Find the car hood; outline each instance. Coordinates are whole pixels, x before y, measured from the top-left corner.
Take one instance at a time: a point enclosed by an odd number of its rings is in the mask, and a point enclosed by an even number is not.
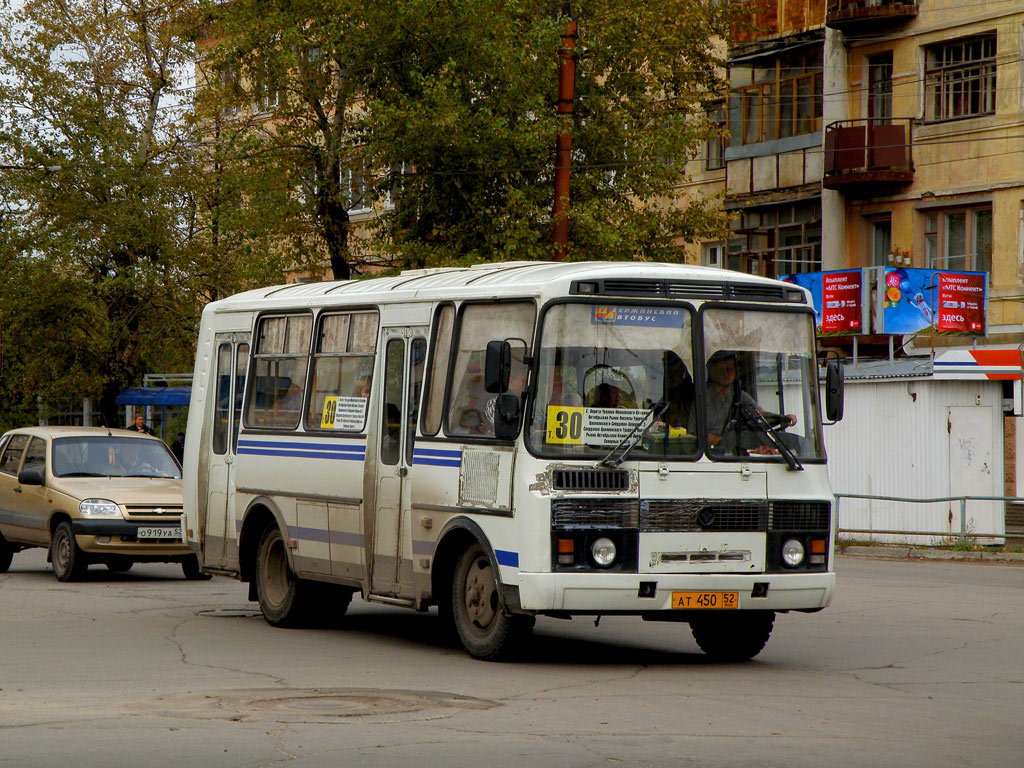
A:
[[[165,478],[90,477],[86,478],[53,478],[51,488],[78,499],[95,498],[108,499],[120,504],[135,505],[182,505],[182,483],[180,479]]]

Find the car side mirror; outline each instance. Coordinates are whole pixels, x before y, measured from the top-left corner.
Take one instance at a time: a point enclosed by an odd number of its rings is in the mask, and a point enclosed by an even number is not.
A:
[[[18,480],[19,484],[29,486],[44,486],[44,479],[41,473],[35,469],[23,469],[18,476]]]
[[[484,379],[485,392],[492,393],[502,393],[507,392],[511,368],[511,345],[507,340],[503,341],[489,341],[486,348]]]
[[[844,411],[844,372],[840,361],[834,358],[828,360],[826,369],[825,402],[826,417],[831,424],[842,420]]]
[[[495,404],[494,420],[495,434],[496,438],[504,440],[514,439],[518,434],[521,411],[519,397],[513,394],[507,393],[498,395]]]

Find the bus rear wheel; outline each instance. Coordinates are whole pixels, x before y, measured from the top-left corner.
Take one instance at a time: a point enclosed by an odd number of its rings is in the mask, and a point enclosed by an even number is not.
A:
[[[311,585],[295,576],[289,565],[285,540],[277,526],[271,524],[264,532],[258,550],[256,568],[256,580],[258,601],[266,621],[274,627],[295,627],[304,623],[309,613]]]
[[[736,612],[710,614],[692,619],[690,625],[693,636],[701,650],[715,661],[726,662],[735,662],[746,661],[754,657],[763,649],[769,638],[773,627],[775,615],[773,611],[734,611]]]
[[[451,607],[455,629],[462,644],[473,658],[484,660],[499,660],[507,657],[518,641],[524,638],[532,628],[534,620],[532,616],[515,615],[504,612],[499,595],[499,586],[495,569],[488,555],[479,543],[475,542],[464,551],[454,570]]]

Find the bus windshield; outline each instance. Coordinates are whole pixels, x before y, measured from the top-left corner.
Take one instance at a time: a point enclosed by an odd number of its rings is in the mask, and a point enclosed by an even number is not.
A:
[[[693,346],[695,314],[690,306],[568,303],[551,306],[544,317],[539,350],[537,385],[528,418],[526,438],[535,454],[552,457],[603,458],[637,427],[651,426],[628,455],[631,459],[662,458],[696,461],[705,451],[713,459],[775,460],[823,457],[811,320],[807,314],[711,307],[702,314],[706,358],[695,365]],[[652,421],[652,411],[661,402],[667,403],[658,419]],[[707,386],[695,386],[699,376]]]

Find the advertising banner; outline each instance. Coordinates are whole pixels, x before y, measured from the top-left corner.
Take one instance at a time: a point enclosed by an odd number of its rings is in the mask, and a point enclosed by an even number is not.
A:
[[[878,290],[878,300],[881,305],[882,328],[878,329],[883,334],[904,335],[926,331],[946,335],[964,335],[979,336],[985,334],[987,303],[987,274],[978,272],[959,272],[928,269],[896,268],[886,268]]]
[[[867,285],[861,269],[801,273],[781,276],[782,280],[810,290],[815,311],[818,336],[837,335],[848,335],[866,333],[867,302],[865,297]]]

